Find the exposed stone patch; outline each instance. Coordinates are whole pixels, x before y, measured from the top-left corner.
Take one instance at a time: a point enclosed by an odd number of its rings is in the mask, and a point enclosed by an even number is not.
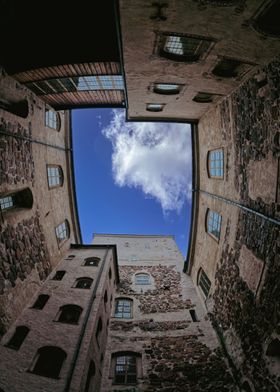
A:
[[[152,290],[147,290],[142,294],[136,293],[131,287],[133,275],[140,270],[138,266],[120,266],[120,279],[119,294],[124,295],[132,295],[139,300],[140,304],[139,308],[142,313],[146,314],[160,312],[171,312],[179,310],[192,308],[192,304],[190,300],[182,300],[180,297],[181,293],[180,286],[180,274],[175,270],[175,266],[158,266],[145,266],[144,269],[148,273],[154,278],[156,288]]]
[[[160,331],[181,330],[189,327],[191,321],[170,321],[158,322],[146,320],[140,321],[129,321],[131,322],[115,321],[115,320],[111,322],[110,327],[111,330],[118,330],[126,332],[127,331],[131,331],[135,328],[139,328],[143,331],[156,331],[156,332]]]
[[[18,184],[23,184],[26,182],[34,183],[34,165],[32,149],[32,143],[29,141],[15,137],[7,136],[1,132],[6,132],[18,136],[22,136],[30,138],[32,137],[31,127],[28,129],[23,128],[19,123],[14,124],[7,122],[1,117],[0,121],[0,184],[7,184],[11,185]]]

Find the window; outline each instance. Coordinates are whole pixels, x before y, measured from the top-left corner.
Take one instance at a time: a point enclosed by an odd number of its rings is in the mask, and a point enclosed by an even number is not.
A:
[[[62,280],[64,275],[65,275],[66,272],[62,270],[58,271],[57,270],[53,278],[51,279],[54,280]]]
[[[193,322],[198,322],[198,319],[196,313],[194,309],[190,309],[189,311]]]
[[[131,299],[123,298],[118,298],[120,299],[116,299],[115,306],[115,312],[114,317],[119,318],[123,318],[128,319],[132,318],[132,310],[133,302]]]
[[[165,105],[166,104],[152,103],[148,103],[146,106],[146,110],[148,111],[157,112],[162,111]]]
[[[194,102],[201,103],[209,103],[213,102],[213,98],[215,95],[210,93],[204,92],[198,92],[194,98],[193,99]]]
[[[61,307],[60,308],[59,313],[56,321],[64,323],[73,324],[78,324],[79,320],[81,314],[83,309],[80,306],[76,305],[65,305]]]
[[[18,191],[18,192],[6,195],[0,196],[0,210],[3,212],[17,207],[22,208],[32,208],[33,204],[33,196],[31,190],[28,188]]]
[[[267,348],[266,355],[269,356],[274,357],[278,357],[280,360],[280,340],[278,338],[274,338],[269,344]]]
[[[162,33],[162,32],[158,34],[157,40],[159,41],[158,48],[158,53],[159,55],[174,61],[194,62],[200,60],[210,49],[213,44],[212,40],[208,38],[192,35],[173,33]]]
[[[253,27],[258,31],[266,35],[275,37],[279,37],[280,35],[279,14],[280,16],[280,4],[279,0],[274,0],[267,5],[265,2],[264,5],[253,22]]]
[[[222,149],[216,149],[218,150],[213,150],[208,152],[208,175],[212,178],[223,178],[224,174],[224,153]]]
[[[211,235],[217,240],[221,239],[220,238],[221,224],[222,219],[221,215],[213,211],[208,209],[207,214],[207,232]]]
[[[139,273],[135,275],[135,283],[139,285],[149,285],[150,283],[150,278],[149,274],[143,273]]]
[[[53,110],[47,109],[45,111],[45,125],[50,128],[57,130],[59,130],[60,125],[59,122],[59,117],[58,113]]]
[[[109,272],[109,279],[113,278],[112,277],[112,271],[110,267]]]
[[[239,72],[238,73],[238,69],[241,64],[241,62],[237,60],[228,58],[222,58],[214,68],[212,71],[213,74],[220,77],[228,78],[233,77],[237,77]]]
[[[43,309],[49,298],[49,295],[42,294],[40,295],[39,295],[37,299],[33,305],[32,308],[37,309],[41,309],[39,310]]]
[[[70,231],[69,224],[67,220],[65,220],[65,221],[58,225],[55,229],[56,237],[59,244],[60,244],[70,237]]]
[[[104,298],[104,303],[105,305],[108,301],[107,289],[106,291],[105,289]]]
[[[91,285],[93,281],[93,279],[91,278],[85,277],[81,277],[83,278],[78,278],[76,281],[75,288],[86,289],[90,289]]]
[[[42,347],[38,350],[35,360],[35,364],[31,372],[35,374],[51,378],[58,378],[64,361],[67,355],[65,351],[58,347],[50,346]]]
[[[100,261],[100,258],[94,257],[90,257],[85,259],[85,263],[84,266],[95,266],[97,267]]]
[[[63,185],[63,172],[61,167],[59,166],[54,166],[48,165],[47,168],[48,184],[49,188],[51,188],[58,187]]]
[[[90,390],[91,383],[93,376],[94,378],[95,372],[95,365],[93,361],[91,359],[90,364],[88,370],[86,382],[85,388],[84,392],[89,392]],[[92,391],[92,388],[91,389]]]
[[[29,332],[29,328],[25,326],[18,326],[20,327],[16,327],[15,333],[9,341],[7,345],[7,347],[17,350],[21,347],[22,344]]]
[[[132,353],[128,354],[122,355],[117,355],[115,358],[115,377],[114,382],[118,384],[135,384],[137,381],[137,370],[136,355]]]
[[[100,317],[98,321],[95,337],[96,337],[96,340],[99,346],[99,337],[102,330],[102,320]]]
[[[206,298],[207,298],[210,290],[211,284],[211,282],[206,274],[202,268],[201,268],[198,273],[198,284],[202,290]]]
[[[169,95],[177,94],[179,93],[181,89],[181,85],[177,84],[165,83],[155,83],[153,86],[153,92],[158,94]]]

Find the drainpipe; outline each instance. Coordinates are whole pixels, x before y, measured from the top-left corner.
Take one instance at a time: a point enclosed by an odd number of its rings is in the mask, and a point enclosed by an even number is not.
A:
[[[89,302],[87,309],[80,332],[79,336],[75,349],[70,366],[70,368],[67,377],[65,387],[63,391],[65,392],[69,392],[75,368],[78,358],[83,338],[84,338],[85,333],[90,314],[94,300],[96,297],[96,293],[99,286],[100,279],[103,272],[106,260],[109,250],[110,246],[106,246],[106,252],[103,258],[98,274]]]

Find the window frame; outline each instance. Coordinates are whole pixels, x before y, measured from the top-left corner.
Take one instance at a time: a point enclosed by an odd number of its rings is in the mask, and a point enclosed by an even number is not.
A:
[[[161,112],[163,111],[166,104],[164,103],[146,103],[146,111],[152,112],[154,113]],[[157,106],[158,108],[155,107]],[[153,107],[154,105],[154,109]]]
[[[133,299],[126,297],[117,297],[116,299],[115,297],[114,315],[113,317],[117,319],[127,320],[131,320],[133,317]],[[118,310],[119,305],[120,306],[119,302],[126,302],[130,306],[123,304],[122,303],[121,310]],[[129,312],[124,310],[126,309],[124,308],[128,308],[129,306]],[[124,317],[125,313],[126,314],[130,315],[128,317]],[[116,316],[116,314],[120,314],[120,316]]]
[[[208,178],[220,180],[223,180],[224,178],[225,160],[225,156],[224,152],[225,152],[223,147],[222,147],[211,150],[210,149],[207,153],[207,163],[206,161],[207,166],[207,170]],[[211,162],[222,162],[222,168],[221,166],[222,175],[220,176],[211,174],[211,166]],[[218,152],[221,153],[222,153],[222,159],[211,159],[211,155]],[[214,170],[220,169],[218,168],[220,167],[216,166],[215,165]]]
[[[69,223],[67,219],[64,220],[64,221],[58,224],[55,228],[55,235],[57,240],[58,246],[59,247],[61,247],[70,237],[70,227]],[[63,232],[65,231],[66,234],[65,237],[61,238],[61,240],[59,236],[58,235],[58,230],[64,223],[65,227],[65,230],[62,231]]]
[[[79,289],[86,290],[90,290],[94,281],[94,279],[90,277],[80,277],[76,279],[74,284],[74,288]],[[82,281],[86,282],[87,280],[88,284],[90,281],[90,286],[88,287],[78,287],[76,286],[82,282]]]
[[[64,364],[67,357],[67,353],[64,350],[57,346],[42,346],[37,350],[34,358],[31,365],[30,370],[27,372],[32,373],[41,376],[53,379],[59,379],[60,374]],[[57,359],[57,355],[59,351],[61,355],[59,366],[60,364],[60,368],[55,372],[58,373],[54,376],[55,375],[48,375],[42,373],[44,372],[38,372],[38,369],[35,373],[35,369],[38,364],[39,359],[43,362],[48,363],[51,361],[46,361],[46,359],[43,361],[40,359],[42,355],[42,352],[46,351],[49,350],[57,351],[56,352],[55,358]]]
[[[149,273],[144,272],[140,272],[135,274],[135,280],[134,278],[135,285],[142,285],[140,286],[145,285],[143,286],[151,285],[151,277]],[[140,274],[141,275],[147,277],[148,277],[148,283],[140,283],[136,280],[138,280],[137,276],[138,278]]]
[[[13,334],[5,345],[5,347],[7,347],[17,351],[19,350],[24,342],[30,331],[30,328],[25,325],[17,325],[15,329]],[[17,341],[15,340],[19,340],[18,344],[13,344],[13,341]],[[22,336],[19,335],[22,334]]]
[[[205,220],[206,230],[207,234],[211,237],[217,242],[219,242],[220,241],[222,224],[222,215],[215,211],[208,208],[206,212]],[[212,215],[213,217],[213,222],[215,222],[216,218],[217,215],[218,217],[218,226],[219,230],[218,232],[218,236],[217,236],[212,232],[214,231],[210,231],[209,228],[213,228],[214,226],[214,224],[209,225],[211,224],[209,222],[211,218]]]
[[[34,309],[38,310],[42,310],[46,305],[49,300],[50,296],[51,295],[45,294],[39,294],[36,299],[31,308]],[[35,307],[36,303],[40,303],[40,298],[44,298],[43,303],[43,304],[40,308],[38,305],[36,306]]]
[[[139,380],[142,376],[142,366],[141,361],[142,357],[140,353],[129,351],[122,351],[120,352],[116,352],[112,354],[111,359],[111,367],[110,371],[111,375],[111,378],[113,378],[113,384],[118,385],[137,385]],[[119,363],[118,365],[118,358],[123,358],[123,357],[127,358],[129,357],[134,359],[134,372],[129,372],[127,371],[128,367],[127,365],[127,361],[125,359],[125,363]],[[117,380],[117,366],[124,366],[126,367],[124,377],[124,381],[121,381]],[[135,377],[135,381],[129,381],[127,378],[132,375],[136,376]]]
[[[202,267],[200,267],[197,274],[197,284],[203,294],[203,295],[206,300],[209,296],[210,291],[211,289],[212,283],[208,276]],[[202,279],[203,281],[203,286],[201,283]]]
[[[46,107],[45,110],[45,119],[44,124],[45,122],[45,127],[55,130],[58,132],[60,131],[61,125],[61,120],[60,115],[58,112],[51,108]],[[54,114],[55,116],[55,120],[52,118],[47,114],[52,112],[51,117],[53,117]]]
[[[178,95],[181,91],[184,85],[183,84],[175,83],[159,82],[155,82],[151,84],[150,89],[153,93],[161,95]],[[159,85],[164,86],[164,85],[169,86],[174,86],[173,89],[168,90],[161,89],[158,87]]]
[[[48,164],[46,165],[47,173],[48,188],[51,189],[62,187],[64,183],[64,174],[61,166],[60,165],[52,164]],[[50,176],[48,171],[52,169],[58,170],[58,176]],[[59,179],[58,183],[54,185],[50,184],[50,179],[53,178],[57,178]]]
[[[59,310],[54,320],[56,322],[69,325],[78,325],[82,314],[83,313],[83,309],[80,305],[72,304],[65,304],[61,306],[60,306]],[[78,320],[69,322],[70,321],[61,320],[59,319],[63,317],[63,312],[67,312],[67,311],[71,312],[71,307],[73,311],[77,311],[77,319]],[[78,313],[79,311],[79,315]]]

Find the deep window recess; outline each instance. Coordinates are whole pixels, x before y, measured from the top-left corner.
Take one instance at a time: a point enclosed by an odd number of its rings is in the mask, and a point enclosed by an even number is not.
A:
[[[197,322],[199,321],[197,317],[196,312],[194,309],[190,309],[189,311],[193,322]]]
[[[267,348],[266,354],[267,356],[278,357],[280,360],[280,340],[278,338],[274,338],[269,344]]]
[[[54,280],[62,280],[66,272],[67,271],[59,270],[58,272],[57,270],[53,278],[51,279]]]
[[[55,232],[56,234],[57,240],[59,244],[63,242],[70,237],[70,233],[69,224],[67,220],[66,220],[60,224],[55,228]]]
[[[24,326],[17,326],[13,336],[12,337],[9,341],[7,345],[7,347],[17,350],[21,347],[22,344],[28,334],[30,329],[28,327]]]
[[[107,289],[106,291],[105,289],[104,298],[104,303],[106,304],[108,301]]]
[[[84,266],[93,266],[97,267],[100,261],[100,258],[94,257],[90,257],[85,259],[85,262]]]
[[[128,355],[120,355],[116,356],[115,371],[115,383],[120,384],[135,384],[137,381],[137,375],[136,356],[132,354]]]
[[[96,340],[99,346],[99,337],[102,330],[102,320],[100,317],[98,321],[95,337],[96,337]]]
[[[226,78],[237,77],[239,73],[239,67],[240,67],[242,63],[240,61],[233,59],[226,58],[222,58],[214,68],[212,71],[213,74],[217,76]]]
[[[207,232],[218,240],[220,239],[221,225],[222,220],[222,216],[219,214],[213,211],[208,209],[207,212]]]
[[[209,93],[205,92],[200,92],[196,94],[196,95],[193,99],[194,102],[201,103],[209,103],[213,102],[213,100],[214,94]]]
[[[146,109],[147,111],[156,112],[162,111],[164,107],[164,104],[154,103],[149,103],[146,105]]]
[[[0,196],[0,208],[2,212],[12,209],[19,207],[17,208],[32,208],[33,204],[33,198],[32,191],[28,188],[27,188],[20,191],[6,195]]]
[[[181,85],[177,84],[165,83],[154,83],[153,88],[153,92],[158,94],[169,95],[177,94],[179,93],[181,89]]]
[[[92,278],[84,277],[80,278],[79,277],[76,281],[75,288],[85,289],[89,289],[91,287],[93,280]]]
[[[90,387],[93,376],[94,378],[95,372],[95,365],[93,361],[91,359],[90,364],[88,370],[86,382],[85,388],[84,392],[88,392],[90,391]],[[92,391],[92,388],[91,389]]]
[[[215,178],[223,178],[224,174],[224,154],[223,149],[218,149],[210,151],[209,150],[208,157],[208,173],[210,177]]]
[[[78,324],[79,320],[81,314],[83,309],[80,306],[76,305],[65,305],[60,308],[59,315],[57,319],[58,322],[66,323],[71,324]]]
[[[201,289],[203,292],[206,298],[207,298],[210,290],[211,284],[211,282],[206,274],[202,268],[199,270],[198,277],[198,284]]]
[[[149,285],[151,283],[150,280],[150,275],[145,273],[139,273],[135,275],[135,283],[139,285]]]
[[[128,319],[132,318],[132,312],[133,302],[131,299],[123,298],[118,298],[120,299],[116,299],[115,306],[115,312],[114,317],[119,318],[123,318]]]
[[[32,308],[37,309],[41,309],[39,310],[43,309],[47,302],[49,298],[49,295],[48,295],[43,294],[39,295],[37,299],[33,305]]]
[[[110,267],[109,272],[109,279],[113,278],[112,277],[112,271]]]
[[[47,165],[47,169],[48,183],[49,188],[51,188],[58,187],[63,185],[63,172],[61,167],[56,165]]]
[[[270,35],[275,37],[279,37],[280,35],[280,26],[279,22],[280,8],[280,4],[279,0],[274,0],[267,6],[265,6],[255,19],[253,23],[254,28],[258,31],[266,35]]]
[[[58,113],[53,110],[50,109],[46,109],[45,112],[45,125],[50,128],[57,130],[59,130],[60,125],[59,122],[59,117]]]
[[[50,346],[45,346],[47,347],[42,347],[38,350],[35,361],[35,364],[31,372],[38,375],[56,379],[58,378],[64,361],[67,355],[65,351],[58,347]]]

